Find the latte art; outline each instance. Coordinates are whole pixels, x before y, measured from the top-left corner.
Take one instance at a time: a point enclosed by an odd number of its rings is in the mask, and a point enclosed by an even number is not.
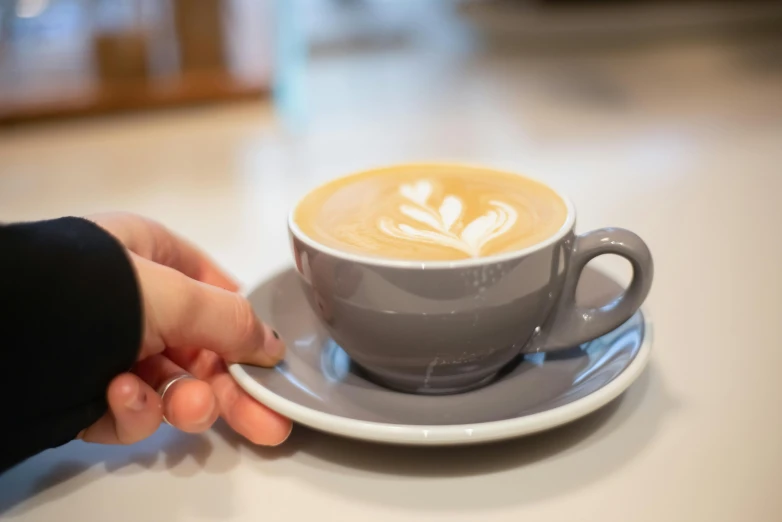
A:
[[[453,260],[479,257],[526,248],[553,236],[565,223],[568,211],[565,203],[555,192],[544,185],[520,176],[486,169],[444,165],[413,165],[375,170],[335,180],[309,193],[297,206],[293,218],[302,233],[322,244],[345,252],[383,258],[417,260]]]
[[[409,202],[400,204],[397,211],[418,224],[412,225],[390,216],[382,216],[378,222],[378,229],[389,236],[408,241],[430,243],[459,250],[472,257],[479,257],[486,244],[509,231],[517,221],[517,211],[511,206],[501,201],[489,200],[490,208],[482,215],[467,223],[463,222],[464,204],[460,197],[447,194],[437,208],[430,204],[434,183],[430,180],[421,180],[413,184],[403,184],[398,191]]]

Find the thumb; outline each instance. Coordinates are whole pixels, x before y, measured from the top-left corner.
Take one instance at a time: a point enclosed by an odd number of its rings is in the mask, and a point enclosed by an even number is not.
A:
[[[273,366],[283,358],[285,350],[284,344],[273,330],[259,321],[248,301],[238,294],[194,280],[175,270],[132,254],[144,300],[145,326],[144,344],[141,358],[166,349],[198,348],[213,351],[229,362],[239,362],[264,366]]]

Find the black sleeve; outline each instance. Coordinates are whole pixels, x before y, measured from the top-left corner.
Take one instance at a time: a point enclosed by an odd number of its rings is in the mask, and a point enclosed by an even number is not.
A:
[[[2,374],[0,392],[3,402],[0,435],[0,472],[41,451],[64,444],[103,415],[107,409],[106,390],[113,377],[131,368],[139,351],[142,333],[142,315],[141,298],[134,271],[124,248],[115,238],[93,223],[79,218],[63,218],[58,220],[0,226],[0,350]]]

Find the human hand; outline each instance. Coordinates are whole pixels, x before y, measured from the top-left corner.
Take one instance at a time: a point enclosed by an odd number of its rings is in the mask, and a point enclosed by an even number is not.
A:
[[[111,382],[107,391],[109,410],[101,419],[80,433],[80,438],[88,442],[129,444],[146,438],[156,431],[163,419],[183,431],[194,433],[206,431],[220,415],[235,430],[257,445],[276,445],[282,443],[291,432],[291,422],[252,399],[236,383],[227,371],[226,362],[241,362],[271,367],[283,358],[285,347],[275,332],[257,319],[249,303],[237,293],[238,286],[201,252],[157,223],[133,214],[113,213],[87,217],[114,236],[127,248],[136,272],[143,302],[144,328],[142,345],[133,372],[119,375]],[[162,399],[157,391],[162,385],[183,374],[191,376],[172,383]]]

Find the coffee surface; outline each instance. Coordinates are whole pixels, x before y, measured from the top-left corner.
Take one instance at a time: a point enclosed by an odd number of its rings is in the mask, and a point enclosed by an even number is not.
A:
[[[294,210],[294,221],[305,235],[319,243],[345,252],[382,258],[409,260],[454,260],[488,256],[522,249],[536,244],[554,235],[565,223],[568,211],[565,202],[549,187],[518,175],[481,168],[444,165],[408,165],[374,170],[337,179],[310,192]]]

